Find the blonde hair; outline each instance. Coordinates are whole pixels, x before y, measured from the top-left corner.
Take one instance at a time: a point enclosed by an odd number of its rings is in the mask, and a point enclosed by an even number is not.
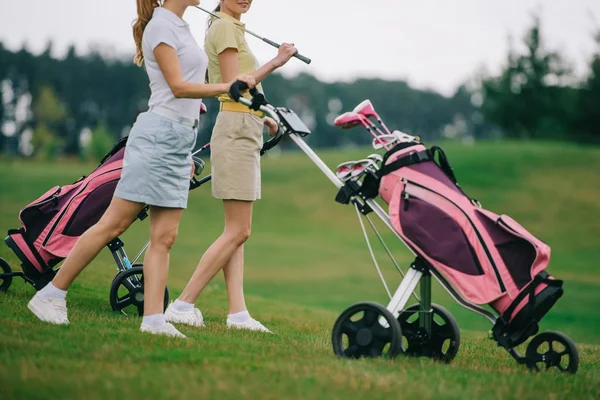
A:
[[[141,66],[144,60],[142,48],[142,39],[145,27],[152,17],[155,8],[159,7],[162,5],[160,0],[137,0],[137,12],[138,16],[133,25],[133,34],[136,47],[136,53],[134,59],[134,63],[139,66]]]

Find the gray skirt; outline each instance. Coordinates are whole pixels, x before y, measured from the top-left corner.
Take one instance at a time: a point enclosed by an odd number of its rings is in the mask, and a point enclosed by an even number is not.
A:
[[[170,208],[186,208],[189,191],[190,178],[192,161],[191,153],[196,141],[196,130],[191,127],[150,112],[145,112],[140,114],[132,128],[126,146],[122,174],[115,191],[114,196],[127,200],[154,206]]]

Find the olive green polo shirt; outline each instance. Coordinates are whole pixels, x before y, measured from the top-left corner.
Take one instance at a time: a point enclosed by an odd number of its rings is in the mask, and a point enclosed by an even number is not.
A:
[[[216,12],[222,19],[213,18],[212,23],[207,32],[205,40],[205,50],[209,58],[208,69],[208,76],[210,84],[224,83],[219,65],[218,55],[228,48],[232,48],[238,50],[239,70],[239,74],[250,74],[257,70],[260,66],[258,61],[251,51],[246,41],[245,32],[234,25],[245,27],[245,25],[231,16],[222,12]],[[234,101],[227,94],[217,96],[220,102]],[[258,84],[257,89],[263,93],[262,86]],[[245,97],[251,97],[246,92]]]

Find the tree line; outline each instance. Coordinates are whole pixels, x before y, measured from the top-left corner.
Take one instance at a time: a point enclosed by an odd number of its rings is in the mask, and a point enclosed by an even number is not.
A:
[[[376,79],[359,79],[353,82],[325,83],[306,73],[289,79],[279,74],[272,75],[263,84],[268,99],[275,105],[286,106],[297,112],[314,133],[308,139],[313,147],[327,147],[368,144],[369,136],[358,129],[343,131],[333,125],[333,119],[342,112],[351,109],[362,100],[369,98],[388,126],[431,140],[443,138],[473,140],[502,137],[528,139],[574,140],[600,143],[600,30],[594,39],[598,50],[590,57],[587,75],[579,79],[575,78],[568,61],[559,53],[546,48],[541,33],[541,23],[537,17],[523,38],[524,51],[517,52],[512,45],[500,75],[476,75],[448,97],[434,91],[412,88],[407,82]],[[62,59],[53,58],[51,42],[42,54],[34,55],[25,48],[18,51],[10,51],[0,44],[0,154],[35,156],[79,155],[97,158],[116,140],[127,133],[138,113],[146,110],[149,94],[148,79],[144,71],[129,61],[113,59],[95,51],[79,56],[72,46]],[[218,111],[216,99],[205,99],[209,112],[201,117],[198,145],[207,142]]]

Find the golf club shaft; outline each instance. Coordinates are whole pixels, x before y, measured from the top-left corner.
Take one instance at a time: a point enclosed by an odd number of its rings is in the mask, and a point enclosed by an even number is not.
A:
[[[378,135],[373,131],[371,127],[372,123],[366,119],[365,120],[361,120],[361,123],[365,129],[369,132],[374,139],[381,143],[385,150],[389,150],[389,149],[385,143],[379,139],[379,135]],[[376,126],[375,129],[377,129]]]
[[[386,125],[383,121],[378,115],[377,117],[377,121],[384,129],[387,133],[388,134],[392,134],[388,127]]]
[[[210,147],[210,142],[206,144],[199,149],[192,153],[192,155],[195,155],[205,150]]]
[[[374,124],[367,118],[366,119],[367,124],[371,127],[371,129],[376,131],[379,136],[385,135],[385,133],[383,132]]]
[[[255,37],[276,48],[280,48],[281,45],[267,38],[265,38],[236,24],[235,26],[245,32]],[[312,60],[311,59],[300,54],[296,53],[293,57],[297,58],[307,64],[310,64]],[[203,8],[198,6],[193,6],[196,8],[216,18],[223,19],[215,14]]]

